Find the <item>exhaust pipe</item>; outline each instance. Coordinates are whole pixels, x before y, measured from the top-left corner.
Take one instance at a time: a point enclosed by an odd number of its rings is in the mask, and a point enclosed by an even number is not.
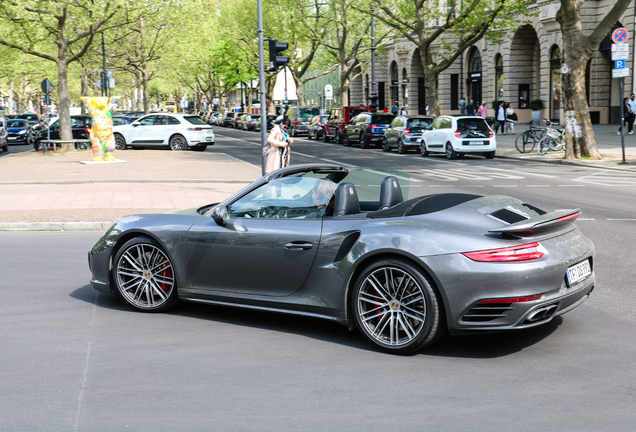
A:
[[[553,304],[546,307],[540,308],[534,311],[526,317],[526,322],[536,322],[550,317],[551,314],[557,309],[557,305]]]

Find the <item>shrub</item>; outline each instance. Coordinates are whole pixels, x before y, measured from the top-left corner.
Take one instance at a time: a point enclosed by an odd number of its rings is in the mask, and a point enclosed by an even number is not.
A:
[[[529,108],[534,111],[536,111],[544,109],[544,104],[543,100],[539,99],[534,99],[529,102]]]

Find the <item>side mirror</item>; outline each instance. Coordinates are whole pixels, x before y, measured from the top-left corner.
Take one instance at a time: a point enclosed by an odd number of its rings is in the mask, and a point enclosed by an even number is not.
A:
[[[141,124],[137,121],[135,121],[130,124],[134,127],[140,126],[139,125]]]
[[[229,210],[227,206],[225,205],[220,205],[216,207],[212,211],[211,215],[215,222],[220,226],[225,226],[226,222],[229,218]]]

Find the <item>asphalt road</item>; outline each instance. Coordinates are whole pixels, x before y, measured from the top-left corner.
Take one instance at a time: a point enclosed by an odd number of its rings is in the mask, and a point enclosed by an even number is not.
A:
[[[8,149],[10,150],[8,152],[0,151],[0,157],[3,157],[13,153],[19,153],[29,151],[34,151],[33,147],[34,146],[25,144],[23,145],[9,145]]]
[[[467,158],[451,163],[440,157],[425,158],[299,140],[293,148],[293,164],[329,160],[352,166],[402,170],[414,179],[411,196],[438,192],[505,193],[546,209],[579,207],[584,211],[578,227],[596,243],[597,288],[585,304],[539,328],[505,334],[446,337],[429,349],[412,356],[395,356],[376,352],[358,334],[336,324],[313,319],[183,303],[168,314],[135,313],[117,297],[96,292],[90,285],[86,253],[101,233],[91,232],[28,233],[0,232],[0,348],[0,430],[13,431],[276,431],[287,430],[334,431],[427,430],[452,431],[632,431],[636,422],[636,374],[632,371],[636,348],[633,284],[635,264],[630,250],[634,227],[634,179],[624,173],[538,163]],[[206,151],[222,152],[258,165],[257,134],[219,129],[216,145]]]

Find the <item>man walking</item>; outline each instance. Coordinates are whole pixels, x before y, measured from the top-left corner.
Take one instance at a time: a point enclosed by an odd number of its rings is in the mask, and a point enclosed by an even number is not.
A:
[[[466,105],[467,105],[466,101],[464,97],[462,97],[459,103],[460,113],[462,116],[465,115]]]
[[[634,93],[632,93],[628,102],[628,104],[630,108],[630,113],[629,113],[627,118],[629,135],[633,135],[633,125],[636,118],[636,97]]]
[[[473,99],[471,99],[469,103],[466,107],[466,115],[470,116],[474,116],[475,114],[475,107]]]
[[[395,101],[395,102],[391,109],[391,113],[396,116],[397,116],[398,110],[399,110],[398,101]]]

